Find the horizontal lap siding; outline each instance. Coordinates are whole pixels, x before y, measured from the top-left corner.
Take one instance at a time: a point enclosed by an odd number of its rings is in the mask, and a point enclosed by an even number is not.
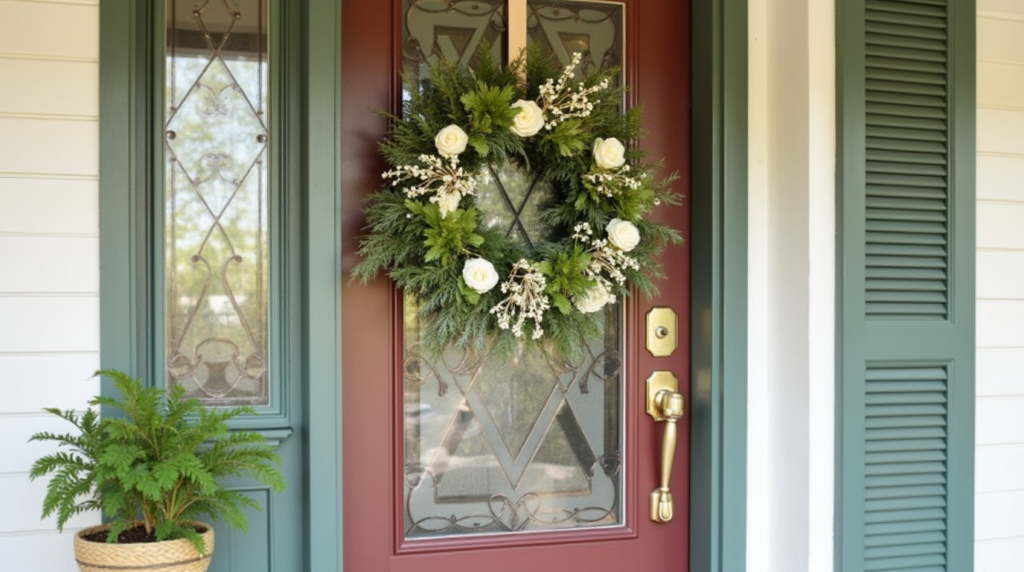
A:
[[[60,1],[0,0],[0,143],[0,295],[0,439],[0,507],[0,550],[3,572],[74,571],[70,534],[57,535],[53,519],[39,519],[45,481],[30,482],[26,474],[34,459],[50,450],[49,445],[26,442],[33,431],[66,429],[41,411],[44,406],[81,409],[100,386],[90,375],[99,366],[98,157],[98,0]],[[98,515],[85,515],[69,521],[67,532],[98,522]]]
[[[1024,508],[1024,427],[1021,423],[1024,413],[1024,337],[1020,324],[1024,317],[1024,139],[1024,8],[1024,4],[983,0],[979,2],[978,37],[978,188],[978,256],[977,427],[975,566],[976,572],[1005,572],[1019,569],[1024,559],[1024,526],[1020,515]]]

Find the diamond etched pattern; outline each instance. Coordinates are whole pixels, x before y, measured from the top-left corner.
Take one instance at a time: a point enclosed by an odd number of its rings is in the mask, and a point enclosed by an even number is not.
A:
[[[607,349],[608,341],[594,344],[589,355],[577,363],[569,363],[542,352],[521,352],[509,358],[452,347],[437,361],[427,361],[414,344],[407,350],[405,368],[406,534],[413,538],[443,534],[558,529],[619,524],[621,437],[618,424],[621,394],[619,352]],[[609,324],[608,340],[618,340],[618,324]]]
[[[267,404],[268,222],[267,116],[266,0],[168,2],[167,86],[164,133],[165,145],[166,304],[167,326],[166,360],[169,384],[182,384],[190,395],[213,404]]]

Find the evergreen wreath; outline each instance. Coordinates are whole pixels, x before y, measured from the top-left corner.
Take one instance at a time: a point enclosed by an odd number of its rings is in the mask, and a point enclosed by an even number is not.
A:
[[[665,244],[683,241],[676,230],[644,217],[660,204],[679,204],[682,198],[668,188],[675,175],[659,180],[653,175],[659,164],[647,162],[645,151],[627,146],[641,135],[639,108],[620,111],[623,89],[612,85],[617,70],[598,70],[577,81],[574,76],[581,59],[578,53],[561,71],[534,48],[502,68],[483,48],[473,69],[440,59],[404,102],[402,116],[387,115],[394,124],[379,148],[392,168],[383,174],[385,185],[366,199],[367,227],[357,252],[362,258],[352,275],[365,283],[383,272],[419,302],[419,317],[425,321],[424,345],[435,355],[451,344],[481,349],[487,346],[506,353],[520,343],[549,343],[548,349],[577,356],[586,342],[599,336],[601,309],[636,289],[648,296],[657,292],[652,280],[662,276],[657,258]],[[540,207],[540,223],[549,231],[545,241],[533,246],[508,235],[507,229],[486,227],[474,193],[495,166],[512,163],[552,186],[554,195]]]

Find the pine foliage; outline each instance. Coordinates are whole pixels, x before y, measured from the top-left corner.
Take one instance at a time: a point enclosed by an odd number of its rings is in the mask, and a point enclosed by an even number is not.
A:
[[[29,475],[33,479],[51,475],[43,505],[43,518],[55,514],[60,531],[73,515],[99,508],[112,524],[106,541],[115,543],[119,534],[140,524],[159,541],[186,538],[203,554],[206,547],[191,523],[204,515],[227,522],[232,527],[246,530],[245,508],[259,509],[258,503],[236,491],[227,490],[219,483],[226,477],[247,477],[282,492],[285,484],[276,450],[254,431],[230,431],[228,421],[240,415],[254,413],[251,408],[214,409],[205,407],[196,399],[184,399],[184,388],[178,385],[166,392],[116,370],[96,372],[112,379],[121,397],[99,396],[90,401],[90,409],[79,415],[73,411],[45,410],[73,424],[75,431],[63,434],[35,433],[30,440],[55,442],[60,450],[36,460]],[[100,419],[96,406],[108,408],[111,413]]]
[[[417,300],[426,350],[436,355],[451,344],[479,349],[510,350],[523,343],[543,344],[568,356],[577,356],[589,339],[600,334],[599,315],[577,311],[573,303],[596,285],[584,272],[592,260],[586,248],[571,236],[581,222],[602,233],[612,219],[630,221],[643,239],[629,255],[637,262],[637,268],[624,268],[625,283],[612,283],[610,293],[622,298],[635,290],[649,296],[657,292],[655,281],[663,275],[657,259],[665,245],[683,242],[677,231],[649,217],[655,206],[680,204],[682,198],[670,189],[675,175],[660,179],[655,176],[661,165],[648,160],[645,151],[634,144],[642,135],[640,108],[621,111],[624,89],[613,85],[618,69],[600,70],[570,81],[569,92],[590,90],[592,108],[586,116],[563,118],[531,137],[521,137],[510,131],[517,109],[509,106],[520,99],[544,104],[542,87],[563,71],[536,48],[504,67],[496,63],[485,45],[472,69],[442,59],[432,66],[427,78],[409,93],[400,116],[391,116],[392,128],[379,148],[391,167],[422,165],[421,156],[437,154],[434,137],[445,126],[456,124],[468,135],[468,145],[458,157],[459,167],[472,174],[510,161],[554,188],[554,196],[541,207],[540,223],[552,231],[544,242],[532,246],[505,235],[505,229],[489,229],[474,195],[463,196],[457,210],[443,215],[427,196],[407,197],[406,188],[417,181],[389,182],[366,200],[366,230],[359,247],[360,263],[353,269],[352,278],[366,282],[384,274]],[[518,339],[509,329],[501,329],[492,309],[508,296],[498,288],[480,294],[467,286],[460,275],[466,260],[479,257],[491,262],[503,280],[521,258],[532,261],[547,280],[546,293],[552,307],[543,315],[543,336],[534,341],[529,322]],[[614,138],[626,144],[627,175],[637,182],[609,193],[584,177],[598,172],[591,150],[597,139]]]

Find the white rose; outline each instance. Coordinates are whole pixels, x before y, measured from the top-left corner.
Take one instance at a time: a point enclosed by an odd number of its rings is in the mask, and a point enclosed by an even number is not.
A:
[[[616,138],[609,138],[607,139],[597,138],[594,143],[593,148],[593,155],[595,163],[602,169],[607,169],[618,168],[625,164],[625,146]]]
[[[467,285],[478,293],[482,294],[492,289],[497,283],[499,278],[492,263],[482,258],[469,259],[465,262],[462,274],[464,280]]]
[[[614,302],[614,296],[605,287],[600,284],[596,284],[582,296],[577,296],[574,301],[574,304],[579,311],[583,313],[592,313],[598,311],[610,302]]]
[[[455,211],[458,207],[462,196],[458,193],[446,193],[438,196],[436,201],[442,218],[444,218],[450,213]]]
[[[435,145],[438,151],[442,156],[449,157],[456,156],[462,153],[465,149],[468,142],[468,135],[457,125],[451,124],[440,130],[435,137]]]
[[[610,221],[606,227],[609,242],[618,249],[628,253],[630,251],[640,243],[640,236],[639,231],[633,223],[615,218]]]
[[[512,104],[512,108],[517,108],[518,110],[513,120],[513,125],[509,128],[512,132],[520,137],[529,137],[538,133],[544,125],[543,113],[539,106],[533,101],[527,101],[521,99]]]

